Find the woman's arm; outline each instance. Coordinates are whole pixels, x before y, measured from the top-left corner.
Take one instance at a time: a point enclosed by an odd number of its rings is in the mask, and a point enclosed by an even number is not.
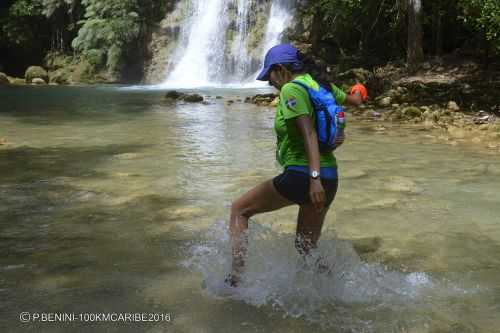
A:
[[[309,170],[313,170],[320,171],[320,156],[317,135],[311,117],[308,115],[302,115],[295,118],[296,124],[304,139],[304,144],[309,166]],[[315,179],[310,178],[310,182],[309,195],[312,203],[318,211],[321,211],[324,207],[326,199],[325,192],[319,177]]]

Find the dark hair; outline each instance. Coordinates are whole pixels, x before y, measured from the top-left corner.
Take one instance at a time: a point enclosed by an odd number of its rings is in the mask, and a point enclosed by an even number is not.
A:
[[[303,73],[308,73],[321,85],[325,87],[330,87],[330,81],[327,74],[325,69],[318,66],[312,57],[303,53],[299,51],[297,55],[299,62],[282,64],[282,66],[294,74]]]

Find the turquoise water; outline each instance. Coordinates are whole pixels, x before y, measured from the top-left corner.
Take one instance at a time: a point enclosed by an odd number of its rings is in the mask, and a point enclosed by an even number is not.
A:
[[[329,275],[318,275],[303,267],[293,246],[297,208],[293,207],[255,217],[250,227],[251,234],[247,283],[237,292],[228,295],[220,283],[228,267],[228,243],[226,228],[231,200],[280,171],[274,160],[273,110],[237,102],[256,90],[204,89],[209,104],[169,104],[162,101],[162,91],[111,87],[17,87],[0,89],[0,136],[6,143],[0,146],[0,331],[5,332],[37,331],[42,332],[93,331],[126,332],[308,332],[500,332],[500,157],[498,153],[465,145],[449,146],[438,139],[439,133],[387,125],[390,130],[380,133],[372,123],[349,121],[348,140],[338,153],[341,179],[338,196],[326,221],[319,249],[335,267]],[[65,322],[20,322],[19,313],[170,313],[171,322],[99,323]],[[349,240],[378,236],[382,242],[375,252],[356,254]],[[230,98],[237,103],[225,105]]]

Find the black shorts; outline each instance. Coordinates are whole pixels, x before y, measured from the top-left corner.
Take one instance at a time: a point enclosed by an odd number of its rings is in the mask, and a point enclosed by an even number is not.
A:
[[[309,191],[310,177],[309,175],[303,172],[292,170],[285,170],[284,172],[273,179],[273,183],[277,191],[285,198],[299,205],[302,205],[310,203]],[[326,197],[325,207],[329,207],[334,199],[338,188],[338,179],[329,179],[321,178],[321,182],[325,191]]]

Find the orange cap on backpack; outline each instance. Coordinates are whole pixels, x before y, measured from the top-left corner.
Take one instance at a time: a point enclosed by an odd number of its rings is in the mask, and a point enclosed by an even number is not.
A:
[[[368,99],[368,93],[366,88],[363,84],[357,83],[351,89],[350,94],[355,94],[353,93],[359,92],[362,98],[363,102],[366,102]]]

